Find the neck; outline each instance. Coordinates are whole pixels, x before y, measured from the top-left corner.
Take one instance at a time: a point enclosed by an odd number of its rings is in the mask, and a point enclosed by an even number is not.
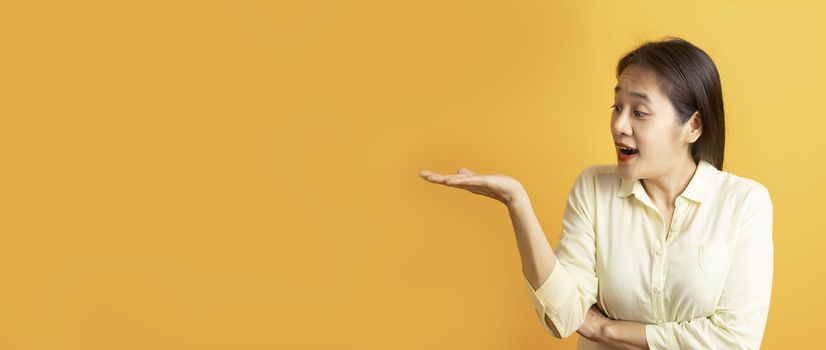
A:
[[[696,172],[697,165],[690,156],[687,161],[682,161],[670,167],[670,171],[658,177],[645,178],[641,180],[642,185],[649,197],[655,204],[673,208],[677,197],[685,190]]]

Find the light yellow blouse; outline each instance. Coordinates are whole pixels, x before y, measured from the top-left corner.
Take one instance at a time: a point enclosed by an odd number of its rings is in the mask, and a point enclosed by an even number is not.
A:
[[[664,219],[639,181],[624,181],[618,173],[616,165],[595,165],[587,168],[578,176],[569,194],[563,218],[561,237],[554,250],[559,260],[550,275],[535,291],[523,276],[539,320],[548,332],[553,334],[543,318],[547,314],[563,337],[571,336],[583,324],[587,310],[595,303],[611,318],[645,323],[645,333],[650,349],[759,349],[769,310],[773,271],[773,206],[767,189],[759,182],[719,170],[705,160],[701,160],[688,186],[676,200],[670,232],[666,232]],[[577,349],[613,349],[605,343],[596,343],[580,336]]]

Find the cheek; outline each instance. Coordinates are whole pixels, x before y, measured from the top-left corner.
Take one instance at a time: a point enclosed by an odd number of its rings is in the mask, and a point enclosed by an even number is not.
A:
[[[647,155],[654,156],[669,156],[678,152],[683,146],[680,141],[680,132],[682,131],[671,126],[658,125],[653,127],[649,126],[647,129],[639,128],[638,141],[640,148],[644,150]]]
[[[676,128],[672,133],[671,143],[673,151],[678,151],[682,150],[686,148],[685,139],[685,132],[687,131],[681,128]]]

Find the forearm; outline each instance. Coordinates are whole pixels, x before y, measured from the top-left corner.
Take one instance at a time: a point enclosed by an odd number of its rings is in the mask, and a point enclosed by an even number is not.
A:
[[[599,342],[605,343],[617,347],[625,349],[642,349],[647,350],[649,349],[645,333],[645,324],[631,321],[617,320],[608,319],[602,327],[599,337]]]
[[[556,263],[557,259],[544,234],[532,207],[526,192],[523,191],[509,203],[508,208],[514,231],[522,265],[523,274],[533,288],[537,289],[550,275]]]
[[[515,234],[522,265],[523,275],[535,291],[549,277],[556,263],[557,259],[548,242],[532,208],[527,193],[523,191],[512,199],[508,205],[508,208]],[[549,317],[545,314],[544,321],[550,328],[555,337],[562,337]]]

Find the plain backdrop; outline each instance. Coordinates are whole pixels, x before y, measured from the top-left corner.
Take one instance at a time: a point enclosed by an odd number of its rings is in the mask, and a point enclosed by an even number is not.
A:
[[[513,176],[524,184],[551,245],[558,243],[565,200],[576,175],[589,165],[616,163],[609,126],[616,60],[637,45],[669,35],[683,37],[708,52],[720,69],[728,127],[724,170],[759,181],[769,189],[774,205],[775,272],[772,303],[763,345],[766,350],[805,347],[820,340],[825,288],[821,273],[826,262],[823,213],[826,52],[826,6],[819,2],[705,1],[666,3],[655,1],[9,1],[0,8],[0,349],[574,349],[578,335],[560,341],[543,331],[522,284],[520,262],[506,208],[492,199],[420,180],[418,171],[454,172],[460,167]]]

